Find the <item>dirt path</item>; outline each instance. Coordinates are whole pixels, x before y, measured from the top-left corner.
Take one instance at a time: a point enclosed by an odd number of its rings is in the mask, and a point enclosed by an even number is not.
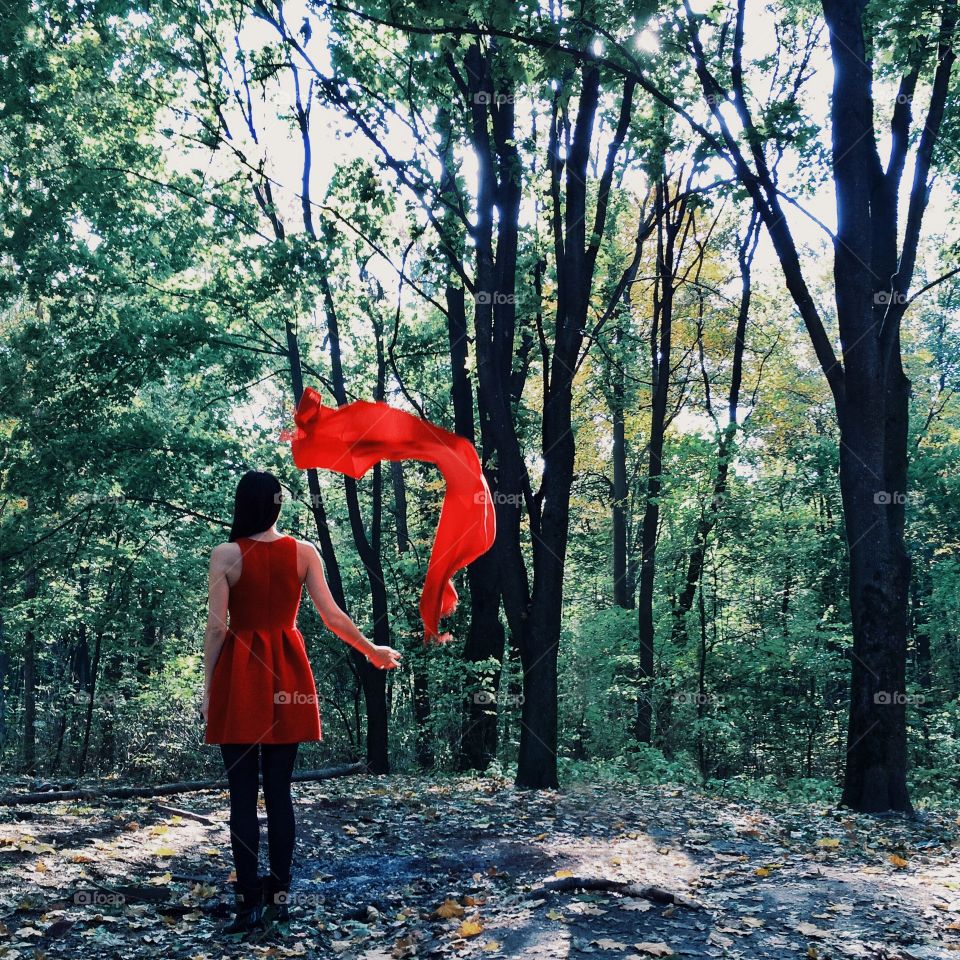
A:
[[[829,958],[857,957],[910,960],[960,957],[960,830],[955,811],[928,813],[918,820],[857,816],[827,808],[743,803],[678,789],[573,785],[561,791],[520,792],[504,781],[363,776],[296,787],[299,832],[289,932],[274,931],[258,945],[220,939],[216,928],[229,916],[231,863],[225,794],[215,791],[164,798],[164,803],[199,814],[200,820],[158,810],[151,802],[9,808],[0,819],[0,958],[123,957],[317,956],[385,960],[430,956],[564,958],[592,954],[613,959],[658,957]],[[531,895],[544,882],[571,875],[652,885],[680,896],[686,905],[667,905],[616,893],[559,892]]]

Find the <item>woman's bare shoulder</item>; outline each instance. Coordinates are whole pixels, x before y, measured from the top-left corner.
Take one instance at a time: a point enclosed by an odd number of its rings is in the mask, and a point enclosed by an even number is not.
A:
[[[227,541],[214,546],[211,552],[211,564],[229,563],[240,557],[241,553],[240,547],[238,543],[231,541]]]
[[[300,553],[313,553],[318,552],[315,543],[308,539],[304,539],[294,538],[297,545],[297,548]]]

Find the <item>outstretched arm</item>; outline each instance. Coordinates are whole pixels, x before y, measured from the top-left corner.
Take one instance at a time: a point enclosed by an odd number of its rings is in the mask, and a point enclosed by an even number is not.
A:
[[[308,561],[305,582],[307,590],[324,624],[344,641],[365,655],[373,665],[383,669],[390,669],[400,665],[401,653],[388,646],[382,646],[372,643],[357,627],[352,620],[335,601],[327,583],[321,558],[315,546],[307,541],[306,545]]]

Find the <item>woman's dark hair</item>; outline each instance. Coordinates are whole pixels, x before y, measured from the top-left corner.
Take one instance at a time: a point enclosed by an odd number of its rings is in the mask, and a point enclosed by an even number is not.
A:
[[[278,518],[282,501],[281,485],[276,477],[269,472],[249,470],[242,476],[237,486],[235,498],[233,521],[229,541],[233,541],[262,532],[270,528]]]

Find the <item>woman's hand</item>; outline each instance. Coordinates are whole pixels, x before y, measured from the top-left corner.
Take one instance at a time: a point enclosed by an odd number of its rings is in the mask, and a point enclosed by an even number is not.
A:
[[[205,688],[203,692],[202,703],[201,701],[200,712],[204,723],[208,723],[209,703],[209,690]]]
[[[400,665],[401,655],[398,651],[386,645],[376,645],[368,656],[368,661],[377,668],[384,669],[391,669]]]

